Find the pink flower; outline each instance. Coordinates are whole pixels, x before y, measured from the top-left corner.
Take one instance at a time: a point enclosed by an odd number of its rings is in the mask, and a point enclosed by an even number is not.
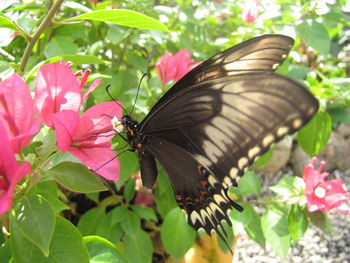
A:
[[[11,208],[12,200],[12,196],[16,185],[23,177],[31,172],[31,168],[29,163],[25,162],[19,165],[16,160],[6,130],[6,128],[0,119],[0,139],[1,143],[0,158],[0,214],[4,214],[6,212]]]
[[[5,126],[14,152],[19,153],[22,148],[27,146],[31,140],[32,136],[37,133],[40,127],[40,120],[35,120],[34,115],[35,112],[34,107],[34,103],[30,93],[30,91],[26,84],[20,76],[14,73],[12,76],[0,83],[0,118]]]
[[[243,10],[241,15],[243,20],[248,23],[252,23],[253,22],[257,19],[259,14],[258,12],[258,8],[260,4],[260,1],[254,0],[246,0],[244,4]]]
[[[137,189],[136,195],[134,201],[134,203],[142,206],[150,206],[154,204],[155,202],[154,196],[152,194],[151,190],[147,189],[143,187],[142,181],[140,173],[135,173],[137,174],[134,174],[130,177],[136,179],[135,185],[136,191]]]
[[[345,202],[350,199],[346,194],[348,193],[341,179],[336,179],[325,181],[325,178],[330,174],[327,172],[321,172],[326,162],[321,161],[318,169],[316,170],[314,166],[317,161],[316,157],[312,158],[312,163],[305,166],[303,178],[306,185],[305,193],[307,200],[307,207],[309,212],[314,212],[318,210],[323,211],[328,211],[334,209],[343,213],[350,214],[350,208]]]
[[[86,99],[87,95],[97,87],[101,80],[94,81],[83,96],[81,94],[83,86],[86,84],[87,78],[91,71],[86,71],[83,73],[74,74],[70,68],[72,63],[66,63],[63,61],[60,63],[53,63],[45,65],[40,68],[36,79],[35,94],[35,104],[40,117],[47,126],[53,127],[53,117],[55,113],[66,110],[71,110],[77,112],[80,110],[81,103]],[[77,80],[77,76],[83,75],[81,81]]]
[[[119,175],[119,161],[115,154],[110,148],[111,145],[110,140],[114,134],[110,116],[117,116],[119,120],[121,117],[121,109],[119,105],[113,101],[98,104],[90,108],[81,116],[76,112],[72,110],[66,110],[56,113],[53,118],[53,123],[56,131],[57,145],[62,152],[68,151],[71,153],[87,166],[108,180],[117,180]]]
[[[162,82],[162,85],[165,85],[168,81],[172,80],[177,81],[181,79],[182,77],[196,66],[199,64],[194,64],[194,60],[191,59],[189,52],[185,49],[183,49],[173,56],[171,53],[167,53],[160,58],[156,65],[157,70]]]

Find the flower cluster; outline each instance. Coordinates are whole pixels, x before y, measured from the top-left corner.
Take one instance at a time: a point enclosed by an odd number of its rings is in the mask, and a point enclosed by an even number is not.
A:
[[[164,85],[171,80],[176,81],[180,80],[183,76],[198,65],[200,63],[195,63],[193,59],[192,60],[189,53],[185,48],[174,55],[170,53],[164,54],[156,64],[157,71],[161,79],[162,85]]]
[[[32,99],[29,88],[20,76],[15,74],[0,83],[0,139],[2,143],[0,154],[0,214],[6,212],[11,206],[11,200],[16,184],[26,175],[32,172],[29,162],[18,163],[14,154],[21,153],[21,149],[28,146],[33,136],[39,131],[41,122],[55,130],[58,148],[63,152],[68,151],[93,170],[97,170],[98,174],[109,180],[117,180],[119,173],[119,160],[115,158],[115,154],[110,148],[113,129],[110,116],[116,116],[120,119],[122,114],[120,104],[113,102],[100,103],[90,108],[80,115],[81,106],[89,94],[99,85],[101,80],[95,80],[83,94],[82,91],[87,81],[90,71],[74,74],[71,69],[71,63],[60,62],[44,65],[39,69],[36,79],[34,100]]]
[[[313,157],[311,164],[305,165],[303,177],[305,184],[305,193],[307,200],[307,207],[309,212],[322,211],[328,211],[334,209],[338,211],[343,213],[350,214],[350,208],[345,202],[350,199],[347,195],[348,192],[345,187],[341,179],[335,179],[326,181],[325,178],[330,174],[327,172],[322,172],[325,162],[321,161],[318,169],[314,168],[318,158]]]

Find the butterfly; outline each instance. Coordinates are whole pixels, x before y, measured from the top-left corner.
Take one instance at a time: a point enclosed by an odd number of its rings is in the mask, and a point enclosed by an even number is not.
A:
[[[318,110],[318,102],[305,87],[290,78],[274,73],[287,56],[294,40],[288,36],[271,34],[253,38],[219,53],[200,64],[171,87],[166,93],[153,107],[145,118],[139,123],[128,115],[124,115],[120,121],[127,133],[127,140],[132,150],[138,154],[143,185],[149,188],[154,186],[157,176],[156,159],[160,162],[168,174],[178,206],[186,213],[188,224],[196,230],[203,229],[208,235],[215,231],[225,241],[223,234],[227,236],[223,229],[223,220],[232,225],[228,215],[232,207],[239,211],[244,209],[228,197],[227,191],[230,186],[237,186],[237,182],[254,160],[268,150],[270,146],[288,134],[292,134],[306,124]]]

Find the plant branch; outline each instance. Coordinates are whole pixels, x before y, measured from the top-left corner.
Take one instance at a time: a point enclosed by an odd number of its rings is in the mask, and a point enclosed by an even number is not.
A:
[[[51,24],[52,21],[51,21],[54,16],[59,9],[64,0],[57,0],[52,6],[48,12],[47,16],[46,16],[32,36],[26,48],[21,61],[20,68],[20,72],[18,72],[22,75],[25,70],[26,65],[34,47],[40,36]]]

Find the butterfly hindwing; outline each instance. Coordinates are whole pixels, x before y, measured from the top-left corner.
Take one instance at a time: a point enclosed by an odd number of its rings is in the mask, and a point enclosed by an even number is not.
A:
[[[186,213],[188,222],[195,230],[204,229],[209,235],[213,231],[220,233],[219,229],[222,229],[222,220],[231,225],[228,214],[231,210],[232,206],[242,211],[241,206],[231,200],[227,195],[226,191],[215,177],[200,163],[196,160],[192,154],[181,147],[173,143],[156,136],[150,136],[148,139],[148,149],[160,162],[168,173],[174,192],[177,203],[182,210]]]

